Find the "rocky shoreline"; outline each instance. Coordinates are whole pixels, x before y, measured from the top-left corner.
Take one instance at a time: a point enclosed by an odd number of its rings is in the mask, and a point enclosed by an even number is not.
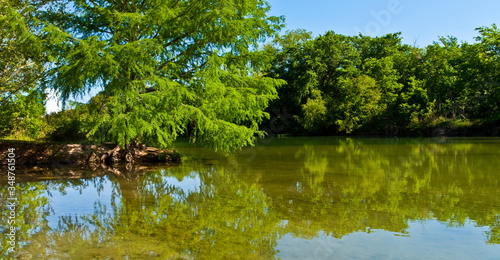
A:
[[[29,166],[50,167],[64,165],[75,167],[89,167],[93,169],[100,167],[106,168],[113,165],[125,164],[175,163],[180,161],[180,154],[175,151],[155,148],[142,145],[130,145],[125,149],[112,144],[93,145],[87,144],[59,144],[43,143],[21,142],[6,142],[4,141],[0,143],[0,165],[7,164],[8,148],[14,148],[15,152],[16,165],[23,166]]]

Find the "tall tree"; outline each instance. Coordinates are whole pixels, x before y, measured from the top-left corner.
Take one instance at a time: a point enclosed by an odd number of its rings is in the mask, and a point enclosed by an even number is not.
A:
[[[467,90],[469,97],[464,103],[467,103],[464,106],[470,117],[475,118],[487,118],[491,120],[500,120],[500,30],[495,23],[490,27],[482,27],[475,29],[479,31],[480,36],[476,37],[477,43],[471,45],[467,44],[462,45],[464,56],[462,67],[463,74],[461,78],[463,84]]]
[[[264,134],[258,128],[258,123],[268,116],[264,111],[270,101],[277,97],[276,88],[282,81],[265,77],[260,72],[269,62],[264,52],[258,49],[259,41],[272,36],[282,27],[283,17],[267,17],[270,6],[265,0],[153,0],[133,1],[111,0],[69,0],[52,2],[39,10],[38,17],[42,22],[50,53],[54,58],[54,67],[51,71],[51,86],[59,93],[64,101],[73,96],[87,93],[94,88],[102,88],[103,103],[95,110],[95,120],[89,132],[89,138],[105,132],[104,138],[124,146],[132,140],[166,147],[180,135],[190,133],[192,141],[202,141],[215,149],[233,150],[253,143],[255,136]]]
[[[45,59],[41,46],[40,41],[35,32],[33,14],[37,3],[33,4],[25,0],[9,0],[0,2],[0,136],[10,135],[14,132],[20,133],[29,138],[36,138],[40,134],[42,121],[41,116],[46,112],[43,104],[45,97],[44,92],[39,83],[43,76],[44,69],[43,66]]]

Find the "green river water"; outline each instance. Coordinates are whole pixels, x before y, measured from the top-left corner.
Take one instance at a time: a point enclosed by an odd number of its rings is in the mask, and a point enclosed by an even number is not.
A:
[[[15,213],[16,243],[14,252],[9,252],[9,220],[7,176],[1,175],[0,185],[2,246],[0,257],[24,259],[500,259],[500,138],[397,139],[393,138],[271,138],[260,140],[258,145],[229,156],[181,142],[174,144],[184,157],[180,165],[121,168],[112,171],[59,168],[34,174],[18,172],[15,185],[17,201]]]

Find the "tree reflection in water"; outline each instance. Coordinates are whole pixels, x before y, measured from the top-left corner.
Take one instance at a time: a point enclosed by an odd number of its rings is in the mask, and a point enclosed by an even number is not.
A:
[[[460,227],[470,222],[489,229],[485,233],[485,244],[500,244],[500,185],[497,171],[500,167],[498,156],[498,143],[478,143],[464,142],[452,143],[420,142],[415,140],[382,142],[343,138],[328,142],[322,139],[319,143],[298,143],[280,141],[263,149],[249,162],[241,154],[226,158],[197,148],[198,156],[206,160],[186,160],[182,165],[165,168],[157,167],[122,169],[110,175],[95,172],[86,178],[43,180],[18,183],[23,191],[19,196],[22,224],[18,225],[22,248],[17,252],[18,257],[74,259],[89,258],[127,257],[131,259],[155,257],[166,259],[277,258],[277,243],[285,234],[306,240],[325,235],[340,239],[349,234],[374,230],[385,230],[409,236],[409,223],[416,220],[437,220],[451,227]],[[111,190],[109,202],[96,201],[92,214],[84,214],[77,216],[59,215],[57,225],[48,222],[51,207],[51,198],[64,195],[68,190],[78,190],[85,196],[87,186],[99,191]],[[195,179],[197,184],[190,189],[183,188],[181,183]],[[3,205],[6,199],[6,186],[1,186]],[[226,160],[237,166],[228,170]],[[6,246],[2,245],[2,253],[6,256]],[[5,223],[5,209],[1,221]],[[187,148],[186,153],[194,152]]]
[[[37,258],[81,259],[86,258],[128,257],[134,259],[148,257],[200,259],[210,259],[227,258],[233,256],[242,256],[267,259],[275,255],[278,226],[278,220],[275,214],[269,211],[269,200],[255,185],[247,185],[233,175],[221,169],[201,169],[195,172],[184,167],[152,170],[146,174],[131,171],[124,174],[109,176],[109,186],[112,190],[111,202],[108,206],[100,202],[95,203],[94,214],[79,216],[60,216],[57,228],[43,228],[28,239],[29,243],[23,247],[22,254]],[[201,179],[201,184],[197,189],[187,193],[182,189],[167,182],[168,177],[184,178],[194,174]],[[60,185],[68,189],[70,185],[65,183]],[[87,183],[95,183],[96,179],[90,179]],[[51,185],[53,190],[59,185]]]

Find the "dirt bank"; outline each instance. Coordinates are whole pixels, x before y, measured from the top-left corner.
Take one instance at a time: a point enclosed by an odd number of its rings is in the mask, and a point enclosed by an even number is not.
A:
[[[180,161],[180,156],[177,152],[170,150],[165,150],[137,145],[132,145],[124,149],[118,146],[110,144],[98,145],[62,144],[38,143],[15,141],[0,141],[0,164],[7,164],[7,157],[9,153],[9,148],[14,148],[15,160],[15,165],[34,166],[54,166],[58,165],[81,166],[89,166],[93,168],[101,166],[112,165],[123,163],[143,164],[144,163],[174,163]]]

